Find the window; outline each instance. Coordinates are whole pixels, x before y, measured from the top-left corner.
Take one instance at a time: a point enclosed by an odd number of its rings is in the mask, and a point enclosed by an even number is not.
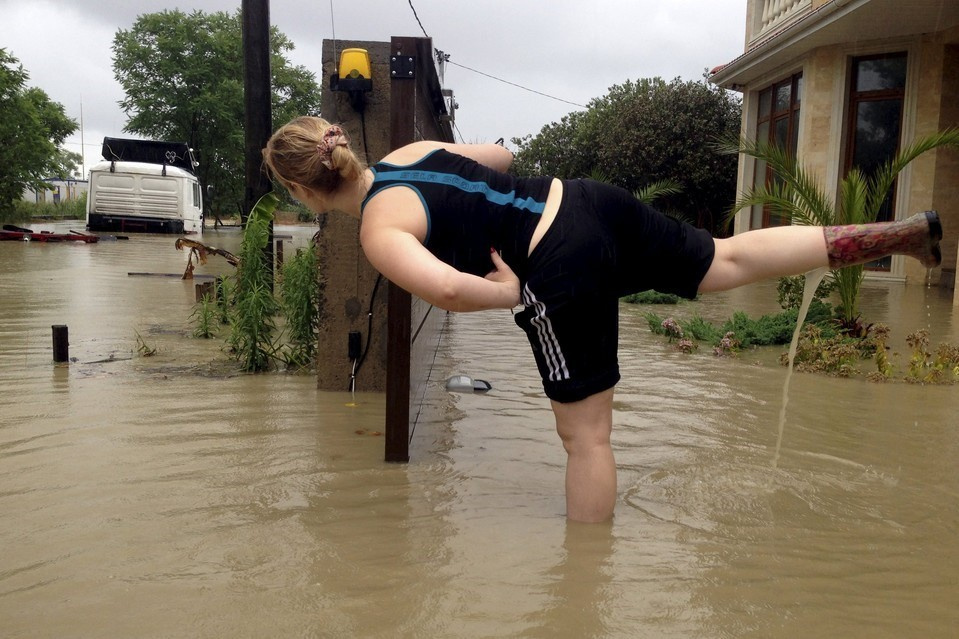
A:
[[[798,127],[803,83],[801,74],[797,74],[767,88],[759,93],[759,104],[756,137],[757,141],[764,141],[786,149],[795,158],[798,142]],[[790,223],[789,219],[771,212],[768,207],[757,206],[752,210],[750,228],[759,228],[786,225]],[[755,185],[769,184],[776,178],[764,162],[757,160],[754,175]]]
[[[853,59],[849,97],[849,140],[845,165],[845,173],[857,166],[867,177],[881,165],[895,156],[899,150],[905,87],[907,57],[905,53],[894,53],[877,56],[862,57]],[[877,221],[888,221],[894,219],[895,186],[887,196],[878,214]],[[866,265],[868,269],[889,271],[891,264],[890,257]]]

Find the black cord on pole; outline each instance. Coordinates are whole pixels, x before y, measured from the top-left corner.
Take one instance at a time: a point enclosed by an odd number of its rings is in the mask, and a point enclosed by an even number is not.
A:
[[[366,343],[363,351],[360,357],[355,361],[351,376],[351,381],[349,390],[353,391],[353,380],[359,372],[367,356],[372,339],[373,319],[373,306],[378,288],[383,278],[382,274],[379,274],[376,280],[371,293],[368,309],[368,326],[366,338]]]

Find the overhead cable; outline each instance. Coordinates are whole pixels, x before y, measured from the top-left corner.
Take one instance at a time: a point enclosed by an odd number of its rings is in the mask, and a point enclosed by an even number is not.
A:
[[[414,16],[422,31],[425,37],[429,38],[430,37],[423,26],[423,25],[419,18],[416,10],[412,2],[412,0],[408,0],[410,8],[413,12]]]
[[[536,94],[575,106],[583,108],[589,108],[585,105],[581,104],[541,92],[519,84],[497,77],[458,63],[451,60],[446,55],[445,62],[465,69],[484,76],[524,90]]]

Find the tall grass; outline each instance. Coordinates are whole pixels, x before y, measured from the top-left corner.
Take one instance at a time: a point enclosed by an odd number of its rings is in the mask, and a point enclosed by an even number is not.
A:
[[[269,226],[278,203],[276,196],[271,192],[261,197],[250,213],[241,243],[240,260],[235,276],[235,283],[230,318],[231,327],[229,344],[244,371],[256,372],[269,370],[277,349],[274,342],[274,335],[276,327],[275,316],[279,310],[279,305],[273,295],[272,286],[272,267],[267,262],[264,250],[269,240]]]
[[[293,258],[287,261],[283,267],[282,290],[282,305],[286,318],[286,326],[287,342],[283,350],[283,358],[289,368],[305,368],[311,364],[315,353],[318,322],[319,281],[317,275],[317,260],[315,245],[311,242],[307,248],[298,250]]]
[[[83,193],[79,198],[61,203],[42,202],[38,203],[21,200],[14,201],[11,208],[0,209],[0,223],[7,224],[22,224],[27,223],[34,219],[55,220],[85,220],[87,195]]]

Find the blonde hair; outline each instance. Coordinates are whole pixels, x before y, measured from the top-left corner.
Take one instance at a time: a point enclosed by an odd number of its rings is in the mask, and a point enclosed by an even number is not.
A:
[[[273,134],[262,152],[264,164],[269,173],[288,190],[294,184],[322,192],[333,192],[345,183],[359,180],[367,167],[346,144],[335,145],[326,157],[318,150],[332,125],[322,118],[310,116],[300,116],[280,128]]]

